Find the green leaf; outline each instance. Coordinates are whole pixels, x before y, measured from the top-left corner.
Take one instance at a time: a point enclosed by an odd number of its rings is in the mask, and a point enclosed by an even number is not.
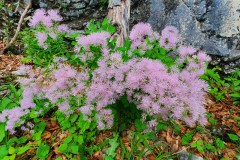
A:
[[[136,119],[135,122],[135,126],[137,131],[140,132],[141,132],[145,129],[146,129],[147,126],[145,125],[147,124],[138,119]]]
[[[60,145],[59,148],[58,148],[61,153],[66,153],[68,148],[68,144],[64,143]]]
[[[81,134],[80,137],[79,135],[77,141],[79,144],[80,145],[84,143],[83,136]]]
[[[0,158],[2,158],[8,155],[8,150],[6,145],[2,145],[1,147],[0,145]]]
[[[41,145],[40,145],[36,152],[37,157],[42,159],[46,158],[49,152],[50,148],[47,144],[43,144]]]
[[[221,139],[217,138],[215,142],[217,147],[220,149],[224,149],[225,148],[225,144],[224,143]]]
[[[67,137],[64,141],[65,145],[66,144],[72,141],[73,137],[72,135],[71,135]]]
[[[201,153],[202,153],[204,149],[203,146],[203,141],[199,140],[200,141],[196,141],[191,144],[192,149],[193,148],[197,148],[197,150]]]
[[[214,118],[210,117],[209,120],[209,121],[212,125],[216,126],[217,122]]]
[[[240,94],[238,93],[234,93],[229,95],[232,97],[235,98],[240,98]]]
[[[174,124],[173,128],[174,126],[174,132],[179,134],[181,132],[180,125],[176,124]]]
[[[6,135],[5,128],[5,124],[4,123],[0,123],[0,142],[2,142],[2,141]]]
[[[25,136],[20,137],[16,142],[19,144],[22,144],[27,142],[27,137]]]
[[[0,105],[0,111],[2,111],[6,109],[8,105],[8,104],[12,102],[12,100],[7,97],[6,97],[2,99]]]
[[[118,134],[114,134],[114,138],[109,140],[110,148],[107,148],[106,151],[107,156],[109,156],[113,158],[115,157],[117,153],[116,153],[115,149],[116,150],[119,144],[117,141],[118,137]]]
[[[79,149],[78,145],[74,145],[76,144],[70,146],[71,149],[71,153],[76,154],[80,153],[79,152],[78,149]]]
[[[168,127],[167,124],[167,122],[163,121],[159,123],[156,127],[156,129],[157,131],[164,130],[166,131]]]
[[[70,120],[72,123],[76,121],[78,117],[78,115],[77,114],[73,114],[70,116]]]
[[[189,132],[187,132],[187,133],[183,135],[182,140],[182,145],[186,145],[190,143],[192,140],[193,136],[193,132],[191,131]]]
[[[240,160],[240,153],[236,154],[236,156],[237,160]]]
[[[30,145],[26,145],[17,149],[17,154],[19,155],[24,153],[28,150],[30,149]]]
[[[9,149],[9,154],[14,154],[16,150],[15,149],[14,147],[9,147],[8,151]]]
[[[205,144],[204,147],[208,150],[212,152],[216,151],[215,150],[215,147],[213,145],[209,144]]]
[[[237,141],[239,138],[237,135],[233,134],[228,134],[229,138],[233,141]]]

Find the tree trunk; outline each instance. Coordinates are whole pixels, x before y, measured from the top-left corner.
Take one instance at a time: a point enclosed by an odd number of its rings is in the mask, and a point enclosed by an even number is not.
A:
[[[117,38],[117,44],[118,46],[123,45],[125,39],[128,38],[129,34],[129,28],[130,10],[130,6],[131,0],[109,0],[109,8],[108,17],[113,24],[117,26],[117,33],[113,36]]]

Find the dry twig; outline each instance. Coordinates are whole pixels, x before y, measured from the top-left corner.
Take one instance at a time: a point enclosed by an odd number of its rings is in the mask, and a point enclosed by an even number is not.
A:
[[[22,14],[18,23],[17,29],[13,37],[10,41],[10,42],[6,44],[6,45],[0,53],[1,54],[2,54],[12,45],[15,40],[16,40],[21,28],[22,23],[24,19],[24,18],[26,15],[29,9],[32,5],[32,0],[29,0],[29,3]]]

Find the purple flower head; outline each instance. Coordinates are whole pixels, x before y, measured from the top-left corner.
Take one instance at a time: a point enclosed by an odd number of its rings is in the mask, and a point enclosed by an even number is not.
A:
[[[38,40],[38,45],[44,48],[45,49],[49,48],[48,47],[48,46],[45,42],[47,39],[47,34],[42,32],[38,32],[36,35],[36,37]]]
[[[47,27],[48,28],[50,28],[54,22],[57,22],[62,21],[63,18],[59,15],[59,11],[57,10],[48,10],[46,13],[46,10],[42,9],[37,9],[34,13],[32,19],[30,19],[30,21],[29,26],[34,27],[35,27],[41,23]]]
[[[37,9],[34,13],[33,18],[32,16],[32,20],[31,18],[30,21],[29,26],[34,27],[40,24],[40,22],[42,22],[45,18],[46,20],[46,13],[44,9]]]
[[[51,10],[53,9],[49,10],[48,9],[47,13],[49,17],[52,21],[61,21],[64,19],[59,15],[59,11],[57,10]]]
[[[144,36],[148,36],[148,35],[152,34],[153,31],[151,25],[147,23],[139,23],[135,25],[130,33],[130,36],[129,37],[131,41],[134,41],[138,39],[142,39]]]
[[[98,46],[102,45],[102,46],[104,49],[107,45],[107,39],[110,38],[110,34],[107,32],[99,32],[95,33],[90,34],[92,35],[82,36],[78,37],[77,41],[79,45],[79,46],[83,46],[85,50],[89,50],[90,45],[93,45]]]
[[[58,26],[57,29],[59,32],[69,32],[69,29],[67,25],[66,24],[62,24]]]
[[[49,36],[54,39],[55,39],[57,38],[57,34],[53,32],[49,33]]]
[[[176,48],[176,46],[179,40],[179,36],[177,28],[172,26],[166,26],[162,31],[162,35],[160,41],[160,46],[161,46],[167,49]]]
[[[183,46],[179,47],[178,51],[181,57],[182,56],[189,55],[193,55],[196,51],[196,49],[190,46]]]

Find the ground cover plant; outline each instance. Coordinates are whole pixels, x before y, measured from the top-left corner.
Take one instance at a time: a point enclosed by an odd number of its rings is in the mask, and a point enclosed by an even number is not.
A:
[[[0,125],[1,129],[0,138],[0,159],[7,159],[103,159],[139,159],[143,158],[154,159],[178,159],[178,152],[181,148],[205,157],[212,157],[221,159],[236,158],[240,141],[239,134],[239,108],[235,107],[231,108],[231,117],[234,121],[223,119],[219,120],[232,127],[219,126],[218,121],[206,109],[205,101],[208,90],[217,100],[221,100],[225,93],[219,93],[218,90],[223,86],[231,89],[231,96],[236,104],[239,103],[238,95],[239,87],[239,71],[223,81],[214,70],[207,70],[207,64],[210,59],[204,52],[189,46],[183,46],[179,44],[180,38],[177,28],[173,26],[166,26],[160,34],[153,31],[150,25],[145,23],[140,23],[134,26],[129,37],[122,46],[116,46],[116,40],[111,35],[117,30],[105,19],[102,23],[93,21],[83,33],[70,31],[66,25],[59,25],[62,19],[57,10],[41,10],[36,11],[29,23],[31,28],[23,31],[21,35],[25,48],[25,56],[21,61],[26,64],[20,66],[17,72],[19,86],[7,85],[1,87],[9,90],[0,103]],[[231,156],[225,154],[231,148]],[[214,101],[208,101],[210,107]],[[219,129],[223,129],[223,134],[219,133]]]

